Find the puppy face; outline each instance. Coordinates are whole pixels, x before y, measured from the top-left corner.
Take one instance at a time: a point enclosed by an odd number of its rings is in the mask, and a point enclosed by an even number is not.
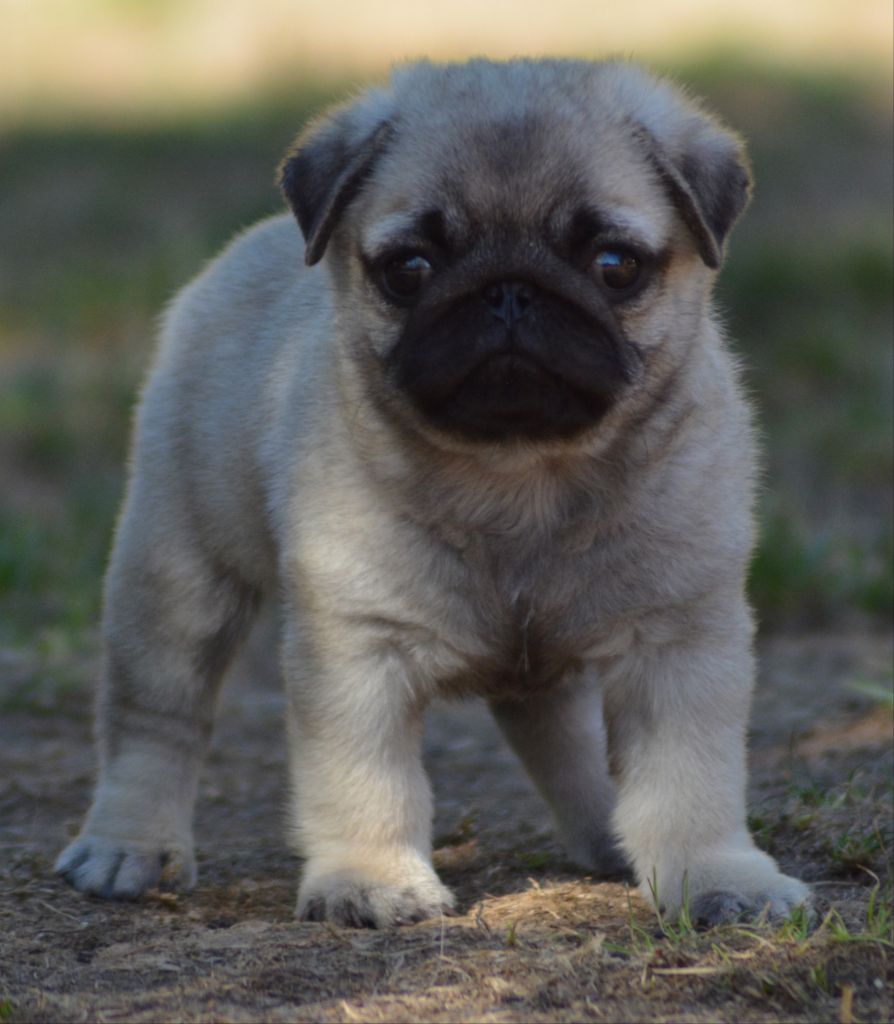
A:
[[[731,223],[745,202],[748,181],[736,141],[664,86],[630,66],[559,62],[476,63],[454,66],[417,65],[397,74],[387,93],[374,94],[311,131],[283,167],[283,186],[308,240],[308,261],[316,261],[329,243],[343,332],[368,377],[370,395],[385,409],[408,409],[427,427],[472,442],[569,440],[597,429],[607,412],[648,385],[652,365],[667,365],[701,324],[708,281]],[[661,143],[651,128],[656,126],[669,138]]]
[[[432,426],[473,440],[546,439],[574,436],[597,423],[618,394],[637,380],[642,360],[636,343],[626,335],[616,307],[648,286],[648,276],[659,269],[660,256],[630,243],[613,244],[597,226],[593,212],[582,207],[555,223],[541,223],[533,231],[525,221],[514,225],[499,217],[472,218],[460,189],[452,211],[437,206],[412,217],[411,223],[361,258],[378,313],[393,318],[393,338],[383,351],[387,379]]]

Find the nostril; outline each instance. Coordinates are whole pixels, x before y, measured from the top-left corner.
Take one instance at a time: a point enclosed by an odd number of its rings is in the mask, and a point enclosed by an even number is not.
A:
[[[506,296],[503,285],[499,283],[495,283],[486,287],[483,293],[484,300],[490,308],[496,311],[502,310]]]
[[[481,294],[484,302],[495,316],[510,325],[520,318],[529,308],[533,300],[533,289],[526,283],[517,281],[494,282],[484,288]]]

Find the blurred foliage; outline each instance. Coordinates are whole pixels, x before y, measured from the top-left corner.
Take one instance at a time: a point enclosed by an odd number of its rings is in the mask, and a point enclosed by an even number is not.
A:
[[[154,322],[165,302],[233,233],[282,206],[272,180],[277,162],[307,116],[331,97],[312,84],[300,84],[234,109],[172,122],[108,127],[79,123],[16,129],[0,142],[0,644],[28,644],[61,628],[84,637],[98,614],[101,577],[123,479],[130,406],[151,351]],[[761,620],[769,628],[889,621],[892,596],[891,120],[881,87],[858,79],[755,65],[729,53],[671,69],[748,137],[758,186],[752,208],[735,234],[718,290],[720,305],[759,409],[765,440],[767,470],[761,507],[763,531],[750,582]]]

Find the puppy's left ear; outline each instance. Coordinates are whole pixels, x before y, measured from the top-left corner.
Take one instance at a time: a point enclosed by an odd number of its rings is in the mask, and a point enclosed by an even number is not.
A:
[[[372,96],[367,101],[344,107],[313,124],[301,135],[279,167],[279,184],[305,238],[305,263],[312,266],[321,259],[341,215],[360,190],[392,133],[391,125]]]
[[[685,140],[674,140],[678,145],[671,147],[643,126],[642,131],[647,138],[649,157],[678,212],[694,237],[702,260],[709,268],[716,269],[721,265],[726,240],[734,224],[749,202],[752,185],[752,177],[743,145],[739,139],[707,118],[701,118],[698,129]]]
[[[626,111],[647,158],[658,174],[667,194],[692,234],[703,262],[712,269],[718,268],[722,261],[725,242],[734,224],[747,205],[751,192],[752,179],[743,141],[704,110],[700,104],[666,79],[652,77],[634,64],[620,64],[611,69],[617,104]]]

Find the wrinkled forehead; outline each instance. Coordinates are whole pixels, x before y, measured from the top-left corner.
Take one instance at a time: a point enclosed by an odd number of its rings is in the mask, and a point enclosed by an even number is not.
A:
[[[401,126],[369,185],[361,246],[368,255],[386,249],[391,240],[417,231],[420,222],[437,211],[454,242],[473,241],[483,233],[561,235],[584,213],[604,230],[657,251],[667,244],[672,227],[672,213],[655,174],[630,133],[613,124],[562,112],[536,110],[524,112],[480,113],[471,118],[446,115],[424,123],[411,121]]]

